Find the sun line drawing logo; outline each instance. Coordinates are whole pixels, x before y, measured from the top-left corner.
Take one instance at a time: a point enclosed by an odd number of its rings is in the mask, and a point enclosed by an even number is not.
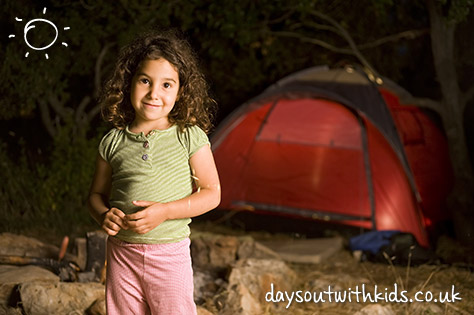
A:
[[[52,46],[56,41],[59,35],[58,28],[54,23],[46,19],[42,18],[37,18],[31,20],[26,23],[24,27],[23,36],[24,40],[28,47],[34,50],[45,50]],[[55,35],[53,40],[48,44],[44,46],[40,47],[35,47],[28,41],[27,36],[28,32],[37,26],[33,24],[38,22],[47,23],[53,27],[55,31]],[[15,16],[15,20],[18,22],[22,22],[24,20]],[[17,36],[11,33],[8,38],[14,38]],[[68,47],[68,44],[66,42],[62,42],[62,46]],[[45,59],[49,59],[48,53],[45,53]],[[46,13],[46,6],[43,10],[43,15],[47,14]],[[64,27],[63,30],[70,30],[70,27]],[[25,57],[26,59],[29,55],[29,52],[26,52]]]

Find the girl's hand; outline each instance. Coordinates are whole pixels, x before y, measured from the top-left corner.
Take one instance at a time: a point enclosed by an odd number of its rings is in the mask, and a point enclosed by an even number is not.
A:
[[[139,234],[144,234],[150,231],[162,223],[167,220],[167,215],[166,210],[164,205],[156,202],[139,200],[131,202],[136,206],[145,208],[132,214],[125,216],[125,221],[129,229]]]
[[[101,226],[102,228],[108,235],[113,236],[117,234],[120,230],[121,229],[128,229],[124,220],[125,216],[125,215],[120,209],[116,208],[112,208],[103,214],[103,220]]]

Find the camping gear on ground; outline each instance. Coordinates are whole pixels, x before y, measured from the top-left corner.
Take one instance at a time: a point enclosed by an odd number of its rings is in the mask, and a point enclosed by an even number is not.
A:
[[[398,230],[411,233],[423,247],[430,246],[426,228],[449,217],[441,206],[452,185],[452,176],[445,138],[437,126],[420,110],[413,106],[400,105],[397,95],[387,86],[378,86],[370,80],[364,72],[354,68],[332,69],[317,67],[298,72],[283,79],[271,86],[260,95],[239,107],[222,122],[211,137],[212,147],[222,186],[222,200],[219,208],[229,210],[253,209],[257,213],[330,221],[372,230]]]
[[[361,234],[353,237],[349,239],[349,248],[353,251],[360,250],[365,252],[369,252],[373,254],[378,253],[381,248],[390,245],[390,238],[394,235],[401,232],[396,230],[387,230],[383,231],[372,231]]]
[[[367,261],[387,263],[396,265],[413,266],[424,264],[439,264],[440,260],[433,251],[420,246],[411,233],[403,233],[399,231],[371,231],[354,237],[350,238],[349,243],[349,247],[353,252],[361,250],[360,261]]]

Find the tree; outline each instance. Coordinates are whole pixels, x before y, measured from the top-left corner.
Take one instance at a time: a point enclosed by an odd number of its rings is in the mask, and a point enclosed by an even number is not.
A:
[[[111,70],[119,48],[139,31],[151,26],[173,26],[181,29],[197,51],[220,108],[220,118],[277,80],[297,70],[320,64],[337,65],[342,59],[351,63],[360,62],[376,77],[379,71],[395,81],[416,76],[418,80],[411,80],[419,88],[432,81],[433,64],[427,63],[423,54],[430,33],[438,81],[441,87],[443,100],[438,102],[426,99],[415,99],[419,105],[436,109],[443,119],[451,145],[451,153],[458,180],[458,199],[465,213],[473,206],[467,195],[472,192],[472,172],[466,172],[468,160],[462,130],[462,113],[474,91],[455,82],[461,74],[451,69],[462,69],[453,53],[457,43],[454,37],[456,28],[471,11],[473,0],[428,0],[426,7],[422,1],[401,1],[395,5],[392,0],[364,0],[356,1],[334,0],[235,0],[122,1],[48,0],[46,5],[30,0],[5,0],[2,4],[0,24],[7,32],[0,38],[2,66],[0,70],[0,120],[7,122],[20,121],[27,132],[18,127],[13,131],[40,134],[44,142],[39,144],[26,141],[10,141],[12,146],[20,147],[16,151],[35,152],[38,146],[46,153],[40,161],[45,163],[43,169],[51,170],[62,164],[53,165],[54,160],[65,156],[81,160],[80,150],[72,151],[71,142],[94,148],[88,141],[97,141],[98,115],[97,97],[101,84]],[[68,47],[59,44],[48,49],[49,59],[45,59],[42,52],[33,52],[25,59],[25,53],[28,48],[22,40],[24,21],[41,16],[45,5],[47,9],[45,16],[59,26],[71,26],[69,31],[60,30],[58,43],[65,42]],[[38,27],[27,35],[41,43],[51,36],[51,29]],[[57,169],[55,176],[43,175],[51,180],[50,186],[67,189],[66,184],[55,185],[53,181],[60,182],[63,173],[77,175],[73,170]],[[423,96],[437,97],[430,88]],[[34,154],[30,164],[35,165],[39,163]],[[29,125],[44,126],[33,130]],[[15,38],[8,38],[8,34],[17,34]],[[1,139],[10,139],[4,132]],[[18,22],[15,17],[23,18],[23,22]],[[409,68],[409,76],[402,72]]]
[[[2,54],[3,65],[0,80],[2,93],[0,118],[9,119],[16,117],[30,117],[39,113],[46,131],[52,139],[57,137],[65,125],[73,126],[72,130],[68,128],[73,137],[84,137],[92,122],[100,110],[97,104],[97,98],[102,85],[112,66],[119,46],[131,37],[137,30],[155,24],[169,25],[168,14],[156,15],[155,11],[166,12],[171,4],[158,2],[146,6],[133,2],[128,3],[122,2],[112,5],[100,1],[89,4],[83,1],[71,1],[65,4],[61,1],[52,1],[46,6],[29,1],[22,1],[7,1],[2,17],[3,22],[10,20],[9,28],[12,34],[17,34],[14,38],[1,38],[7,49]],[[23,27],[26,21],[39,17],[46,18],[58,26],[60,40],[68,45],[66,49],[57,44],[48,50],[49,58],[45,58],[43,52],[31,51],[22,40]],[[54,37],[51,27],[36,23],[35,28],[28,31],[28,41],[42,43]],[[12,99],[20,101],[16,107],[9,103]],[[69,26],[70,30],[63,30],[61,26]],[[14,18],[18,16],[22,18],[21,23]],[[25,59],[25,50],[31,53]]]
[[[71,232],[71,228],[87,222],[89,217],[84,213],[88,191],[94,168],[94,159],[97,153],[97,143],[105,129],[97,123],[99,110],[97,96],[103,81],[110,71],[120,46],[139,30],[155,23],[165,25],[169,23],[167,11],[172,2],[155,2],[146,6],[133,2],[118,2],[113,5],[104,1],[91,2],[85,1],[48,1],[46,6],[34,1],[26,0],[13,1],[9,0],[2,3],[1,22],[9,32],[0,38],[0,42],[5,49],[0,50],[3,65],[0,70],[0,119],[5,122],[1,126],[4,131],[0,144],[0,167],[5,180],[0,183],[1,214],[5,219],[0,225],[0,230],[9,230],[21,225],[28,227],[33,224],[37,230],[45,226],[54,231]],[[45,18],[55,24],[59,30],[57,43],[47,50],[48,59],[43,51],[33,51],[22,38],[27,22],[40,17]],[[28,33],[28,41],[36,47],[44,47],[55,35],[54,29],[46,23],[37,23]],[[156,15],[156,11],[161,11],[163,15]],[[33,138],[31,134],[40,135]]]
[[[474,98],[474,84],[470,86],[468,90],[462,91],[459,82],[458,70],[461,66],[456,59],[455,38],[457,25],[465,20],[474,6],[474,1],[470,0],[455,1],[435,0],[427,0],[427,7],[430,17],[431,27],[430,31],[433,57],[438,81],[442,91],[442,100],[433,106],[441,114],[448,138],[451,159],[453,164],[456,181],[451,202],[451,208],[456,210],[454,214],[458,237],[465,242],[471,244],[474,239],[474,224],[472,212],[474,211],[474,180],[464,130],[464,115],[467,103]]]

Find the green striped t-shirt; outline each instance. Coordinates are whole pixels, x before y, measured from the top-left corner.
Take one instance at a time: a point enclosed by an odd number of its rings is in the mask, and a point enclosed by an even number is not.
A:
[[[110,206],[118,208],[126,214],[130,214],[142,209],[132,204],[133,200],[143,200],[164,203],[181,199],[191,195],[193,188],[189,158],[199,149],[209,143],[209,139],[202,129],[196,126],[188,127],[182,133],[176,124],[172,126],[165,130],[153,130],[147,135],[134,133],[130,131],[128,127],[122,130],[118,129],[112,129],[104,136],[99,145],[99,153],[103,159],[109,163],[112,169],[112,183],[110,199]],[[145,235],[126,230],[122,230],[115,236],[121,240],[132,243],[145,243],[149,244],[178,242],[189,236],[190,230],[188,224],[192,222],[190,218],[183,219],[167,220]]]

